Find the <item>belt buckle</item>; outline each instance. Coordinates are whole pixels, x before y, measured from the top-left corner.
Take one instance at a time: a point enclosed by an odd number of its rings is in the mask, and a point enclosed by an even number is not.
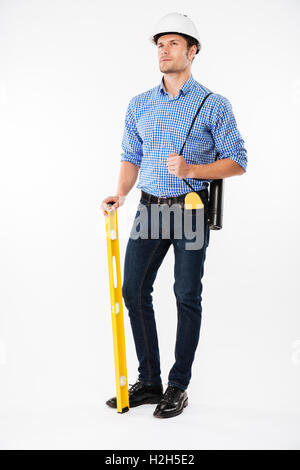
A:
[[[157,202],[158,206],[160,206],[160,199],[162,198],[158,197]]]

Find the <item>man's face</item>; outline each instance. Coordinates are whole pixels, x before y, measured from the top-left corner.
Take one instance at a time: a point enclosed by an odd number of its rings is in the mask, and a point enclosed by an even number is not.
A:
[[[187,66],[191,63],[191,60],[194,55],[196,51],[196,46],[192,46],[188,52],[187,47],[187,42],[183,36],[176,34],[166,34],[158,38],[157,45],[159,63],[160,71],[164,73],[170,73],[179,72],[185,70]]]

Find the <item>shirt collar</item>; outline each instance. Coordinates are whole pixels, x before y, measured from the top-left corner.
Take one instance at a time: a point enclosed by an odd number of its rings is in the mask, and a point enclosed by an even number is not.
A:
[[[182,86],[179,91],[180,91],[185,95],[191,88],[194,85],[195,81],[192,74],[191,74],[189,78]],[[163,84],[163,78],[162,78],[160,83],[159,88],[160,91],[166,93],[164,94],[168,94]]]

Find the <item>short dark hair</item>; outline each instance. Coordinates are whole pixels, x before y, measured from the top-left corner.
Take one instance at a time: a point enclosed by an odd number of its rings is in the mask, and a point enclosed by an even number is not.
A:
[[[194,45],[196,45],[197,49],[196,54],[199,52],[201,47],[198,41],[194,38],[190,36],[183,33],[173,32],[165,32],[157,34],[153,37],[153,38],[156,45],[158,40],[162,35],[169,34],[176,34],[181,36],[185,38],[187,42],[187,46],[188,50]]]

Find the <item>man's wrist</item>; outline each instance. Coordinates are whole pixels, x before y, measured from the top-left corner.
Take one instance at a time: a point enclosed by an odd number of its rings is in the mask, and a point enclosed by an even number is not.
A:
[[[187,178],[194,178],[201,179],[200,173],[200,169],[202,165],[198,164],[189,164],[190,169],[189,167]]]

